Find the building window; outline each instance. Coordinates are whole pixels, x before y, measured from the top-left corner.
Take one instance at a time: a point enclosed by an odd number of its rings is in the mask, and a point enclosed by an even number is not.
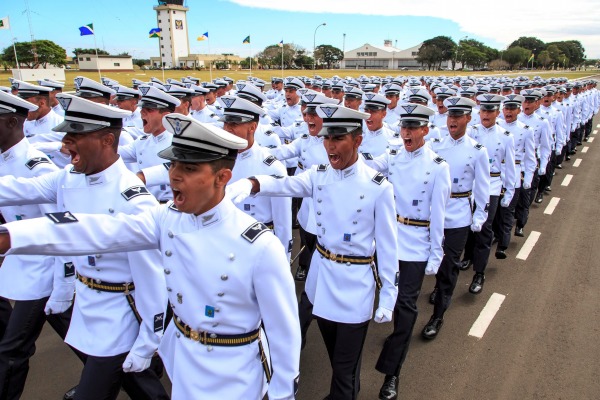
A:
[[[86,57],[86,61],[91,61],[91,58],[90,57]]]
[[[164,45],[161,45],[161,48],[164,48]]]
[[[83,57],[79,57],[79,61],[84,61],[84,58]]]
[[[377,52],[357,52],[357,56],[360,57],[375,57],[377,56]]]
[[[161,22],[160,18],[158,21],[159,25]]]
[[[413,56],[417,56],[418,54],[418,52],[412,52],[411,55]]]
[[[116,67],[119,67],[120,65],[120,63],[114,63],[115,68]]]
[[[162,53],[162,57],[165,57],[165,55],[166,54]]]

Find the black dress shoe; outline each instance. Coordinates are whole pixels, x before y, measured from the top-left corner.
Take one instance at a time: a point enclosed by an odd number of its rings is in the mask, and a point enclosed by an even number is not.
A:
[[[493,237],[492,244],[498,243],[499,240],[497,236],[496,238],[495,234]]]
[[[65,393],[63,397],[63,400],[72,400],[76,397],[75,396],[77,389],[78,386],[74,386]]]
[[[506,259],[507,257],[507,255],[505,251],[506,250],[498,249],[495,252],[495,257],[498,259]]]
[[[535,198],[535,203],[538,203],[539,204],[543,202],[543,193],[539,192],[538,193]]]
[[[515,236],[522,237],[524,237],[524,232],[522,227],[516,227],[515,230]]]
[[[588,137],[586,137],[582,140],[585,142],[588,142]]]
[[[429,303],[431,304],[435,304],[435,302],[438,292],[438,288],[436,287],[431,293],[429,297]]]
[[[396,400],[398,396],[398,377],[393,375],[386,375],[384,382],[380,390],[379,395],[379,400]]]
[[[565,160],[568,161],[572,160],[571,159],[570,155],[569,154],[571,153],[567,153],[566,157],[565,155]]]
[[[470,260],[462,260],[459,269],[465,271],[463,270],[468,270],[471,265],[472,265],[472,261]]]
[[[483,273],[476,273],[473,278],[472,282],[469,288],[469,292],[473,294],[480,294],[484,285],[485,277]]]
[[[559,169],[563,169],[562,164],[557,164],[555,168]]]
[[[546,186],[544,189],[545,192],[551,192],[552,190],[553,189],[549,186]]]
[[[424,328],[422,332],[422,336],[423,338],[428,340],[432,340],[436,337],[440,330],[443,324],[443,318],[435,318],[432,316],[429,321]]]
[[[308,272],[306,267],[302,266],[299,265],[296,271],[294,278],[297,281],[305,281],[307,276],[307,272]]]

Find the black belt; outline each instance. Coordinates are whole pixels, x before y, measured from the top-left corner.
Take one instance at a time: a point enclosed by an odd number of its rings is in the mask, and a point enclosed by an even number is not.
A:
[[[274,230],[274,224],[271,220],[271,222],[265,222],[264,225],[268,228],[272,230]]]
[[[349,256],[332,253],[317,242],[316,247],[319,253],[326,258],[332,261],[340,263],[346,263],[348,262],[352,264],[370,264],[374,261],[374,257],[354,256]]]
[[[430,225],[430,221],[425,220],[421,220],[405,218],[399,215],[397,215],[397,221],[402,224],[411,226],[424,227],[429,227]]]
[[[490,177],[499,177],[501,176],[501,172],[490,172]]]
[[[104,282],[98,279],[88,278],[81,275],[77,272],[77,279],[86,286],[91,289],[106,292],[119,293],[123,293],[127,294],[135,289],[135,284],[130,282],[124,283],[116,283]]]
[[[521,164],[521,160],[515,160],[515,165],[520,165]]]
[[[465,192],[453,192],[450,194],[450,198],[467,198],[471,196],[472,192],[473,191],[469,191]]]
[[[207,345],[230,347],[246,345],[251,343],[259,339],[259,328],[247,333],[234,335],[226,335],[194,330],[190,326],[186,324],[174,313],[173,316],[173,320],[177,328],[185,337],[202,344]]]
[[[303,170],[305,169],[302,163],[300,162],[298,162],[298,166],[297,164],[298,168],[299,168]]]

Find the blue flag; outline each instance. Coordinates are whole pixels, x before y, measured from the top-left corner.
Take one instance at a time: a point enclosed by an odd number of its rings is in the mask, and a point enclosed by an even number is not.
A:
[[[80,27],[79,28],[80,32],[80,36],[90,35],[94,35],[94,32],[93,25],[91,22],[90,24]]]

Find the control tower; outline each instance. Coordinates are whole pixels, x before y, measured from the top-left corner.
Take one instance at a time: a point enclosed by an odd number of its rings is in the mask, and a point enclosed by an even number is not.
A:
[[[189,47],[187,17],[186,14],[189,8],[185,6],[185,0],[159,0],[158,5],[153,7],[157,14],[157,27],[161,29],[160,43],[159,48],[164,68],[173,68],[182,66],[179,60],[180,57],[187,57],[190,52]]]

